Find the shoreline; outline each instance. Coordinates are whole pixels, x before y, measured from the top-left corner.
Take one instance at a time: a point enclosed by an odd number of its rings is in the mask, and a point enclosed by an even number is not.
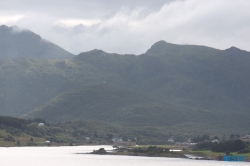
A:
[[[91,154],[108,155],[112,155],[131,156],[152,157],[160,157],[175,158],[179,158],[195,160],[209,160],[220,161],[224,161],[222,157],[226,155],[221,155],[215,154],[217,155],[209,155],[205,153],[192,151],[188,150],[182,151],[170,151],[167,153],[156,154],[148,153],[143,153],[123,152],[112,150],[104,150],[107,152],[103,153],[97,153],[90,152],[84,153],[74,153],[77,154]],[[67,145],[58,145],[32,146],[1,146],[0,148],[21,148],[28,147],[26,148],[39,147],[52,147],[50,148],[57,147],[66,147],[85,146],[95,146],[97,147],[108,146],[112,147],[112,145],[95,145],[91,144],[87,145],[86,144],[82,145],[78,144],[80,145],[75,145],[71,146]],[[248,155],[245,157],[245,161],[240,161],[242,162],[250,162],[250,159]],[[233,154],[233,156],[246,156],[243,154],[241,155],[237,155]],[[192,156],[194,157],[188,157],[188,155]],[[218,159],[218,157],[221,157],[221,159]],[[239,161],[235,161],[238,162],[240,162]]]
[[[113,155],[128,156],[132,156],[151,157],[158,157],[175,158],[179,158],[195,160],[206,160],[221,161],[225,161],[223,155],[214,156],[210,156],[204,153],[197,153],[199,154],[193,153],[189,153],[189,151],[185,151],[179,152],[170,151],[163,153],[157,153],[159,154],[153,153],[135,153],[131,151],[117,151],[117,149],[110,152],[111,151],[107,151],[103,148],[99,148],[101,149],[91,152],[87,153],[76,153],[79,154],[89,154],[108,155]],[[244,161],[230,161],[233,162],[250,162],[249,158],[247,157],[246,156]],[[240,156],[245,156],[243,155],[242,155]],[[230,162],[229,160],[228,162]]]

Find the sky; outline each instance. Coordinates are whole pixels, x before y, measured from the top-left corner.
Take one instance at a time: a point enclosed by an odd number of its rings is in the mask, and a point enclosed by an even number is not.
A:
[[[56,44],[74,54],[77,54],[95,49],[100,49],[109,53],[132,54],[138,55],[144,53],[156,42],[160,40],[164,40],[169,43],[189,45],[203,45],[223,50],[234,46],[243,50],[250,51],[250,0],[52,0],[0,0],[0,25],[17,26],[23,29],[28,29],[39,35],[43,38]]]

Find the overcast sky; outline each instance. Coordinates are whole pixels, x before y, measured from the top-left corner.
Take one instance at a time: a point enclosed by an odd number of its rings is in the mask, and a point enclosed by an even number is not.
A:
[[[109,52],[133,54],[140,54],[145,52],[151,45],[160,40],[164,40],[170,43],[181,44],[204,45],[220,49],[224,49],[235,46],[241,49],[250,51],[250,0],[52,0],[0,0],[0,23],[9,26],[15,25],[24,29],[28,29],[38,34],[43,38],[48,40],[58,45],[72,53],[76,54],[94,49],[100,49]]]

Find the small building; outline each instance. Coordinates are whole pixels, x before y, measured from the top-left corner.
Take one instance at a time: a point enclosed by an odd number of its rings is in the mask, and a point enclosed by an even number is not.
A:
[[[122,138],[119,138],[116,137],[112,138],[112,140],[114,143],[117,142],[123,142]]]
[[[250,140],[250,135],[246,135],[242,137],[239,139],[245,142],[249,142]]]
[[[242,139],[250,139],[250,135],[246,135],[243,137],[240,138]]]
[[[48,140],[45,141],[46,144],[50,144],[50,141]]]
[[[219,143],[219,140],[217,139],[213,139],[212,142],[215,143],[215,142]]]
[[[38,126],[40,127],[44,126],[44,123],[39,123]]]
[[[192,141],[192,138],[188,138],[186,142],[189,143],[193,142]]]
[[[175,142],[173,138],[169,138],[168,141],[169,142],[175,143],[173,142]]]

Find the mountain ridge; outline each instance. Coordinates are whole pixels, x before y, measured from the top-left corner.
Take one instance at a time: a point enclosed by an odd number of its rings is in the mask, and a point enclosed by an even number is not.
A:
[[[46,106],[51,105],[60,112],[56,114],[46,110],[46,117],[51,117],[51,121],[59,121],[55,117],[61,115],[60,110],[66,111],[65,115],[70,114],[69,120],[73,120],[83,116],[78,116],[84,113],[88,114],[89,118],[94,118],[91,111],[100,111],[107,107],[106,111],[101,112],[102,117],[98,115],[98,120],[103,121],[110,116],[115,115],[112,120],[118,123],[138,125],[166,125],[171,126],[171,124],[182,126],[186,124],[203,124],[207,127],[212,126],[220,126],[220,131],[229,126],[234,131],[240,128],[246,131],[249,124],[248,118],[250,113],[248,109],[250,106],[248,93],[250,90],[250,53],[233,47],[225,50],[216,49],[204,46],[184,45],[176,45],[161,41],[156,43],[144,54],[138,56],[134,55],[121,55],[114,53],[108,53],[101,50],[92,50],[88,52],[84,52],[68,60],[26,58],[17,58],[0,60],[0,114],[9,115],[19,117],[32,112],[38,109],[42,116],[42,111],[47,109]],[[82,86],[86,87],[96,85],[100,85],[104,86],[106,84],[115,86],[114,90],[106,88],[106,93],[113,97],[120,89],[129,89],[127,93],[123,91],[125,102],[121,102],[123,107],[118,107],[117,103],[112,103],[120,98],[119,97],[111,98],[107,96],[100,98],[104,102],[97,104],[91,96],[97,95],[104,96],[94,88],[89,92],[77,89]],[[75,94],[77,91],[82,92],[85,100],[91,100],[92,105],[96,104],[96,108],[87,105],[86,101],[81,101],[86,104],[77,103],[77,109],[71,108],[71,102],[74,101],[69,94]],[[133,106],[139,112],[134,112],[134,116],[128,116],[126,122],[120,119],[119,112],[129,112],[128,105]],[[159,107],[153,107],[152,100],[146,100],[147,96],[152,98],[158,103]],[[59,99],[68,104],[67,109],[61,106]],[[138,101],[138,105],[134,104],[130,99],[134,98]],[[139,91],[141,95],[132,95]],[[67,115],[62,119],[67,122]],[[142,104],[141,100],[144,100],[146,104]],[[104,105],[111,102],[112,105]]]
[[[74,55],[63,49],[57,45],[54,44],[48,41],[43,39],[38,35],[31,31],[27,30],[23,30],[15,26],[10,27],[3,25],[1,26],[0,27],[0,59],[9,59],[19,57],[35,58],[40,59],[62,59],[60,60],[70,59],[74,57]]]
[[[234,46],[229,47],[231,48],[223,49],[225,50],[215,48],[202,45],[194,45],[184,44],[186,45],[180,44],[175,44],[167,42],[163,40],[161,40],[157,42],[152,45],[151,48],[146,51],[145,54],[148,54],[155,53],[154,50],[156,50],[159,54],[159,50],[162,50],[160,49],[165,48],[164,52],[166,53],[168,51],[172,52],[174,51],[178,51],[179,49],[183,49],[188,50],[188,48],[194,48],[198,50],[198,48],[202,49],[206,49],[206,50],[210,49],[211,50],[228,51],[235,50],[244,52],[248,52],[249,51],[242,50]],[[160,53],[162,53],[161,51]],[[171,50],[168,50],[169,49]]]

